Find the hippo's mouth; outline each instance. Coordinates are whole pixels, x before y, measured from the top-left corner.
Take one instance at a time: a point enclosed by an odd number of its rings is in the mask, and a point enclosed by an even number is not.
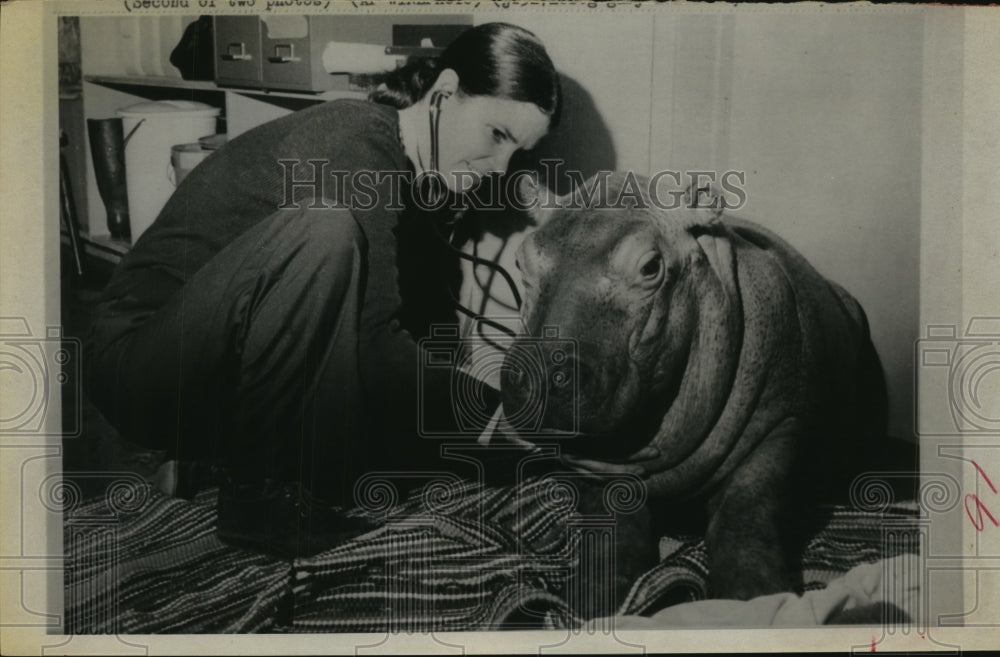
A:
[[[580,359],[567,357],[565,366],[555,371],[541,369],[533,370],[522,365],[523,355],[512,350],[505,361],[501,377],[501,396],[504,413],[504,433],[510,441],[527,446],[559,445],[563,452],[597,458],[622,458],[647,445],[655,434],[663,417],[643,410],[653,408],[640,392],[643,388],[638,374],[632,367],[610,376],[595,374],[611,370],[590,366]],[[547,361],[559,360],[548,353]]]
[[[612,431],[596,433],[579,432],[573,435],[567,434],[559,434],[544,427],[540,430],[532,428],[524,433],[507,424],[503,431],[497,431],[493,435],[499,435],[508,443],[522,447],[530,451],[536,451],[545,446],[558,446],[561,452],[582,457],[602,459],[613,461],[627,457],[650,443],[655,433],[647,430],[631,428],[624,428]]]

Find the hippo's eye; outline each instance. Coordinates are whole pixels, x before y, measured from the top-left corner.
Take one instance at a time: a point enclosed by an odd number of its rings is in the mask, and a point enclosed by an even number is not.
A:
[[[643,278],[650,279],[658,277],[662,269],[663,263],[661,254],[658,252],[654,252],[647,257],[640,266],[640,273]]]

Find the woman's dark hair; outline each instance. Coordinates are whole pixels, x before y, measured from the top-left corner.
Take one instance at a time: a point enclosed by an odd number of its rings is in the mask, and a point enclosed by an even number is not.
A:
[[[460,92],[472,96],[490,96],[534,104],[550,117],[550,128],[558,123],[561,106],[561,93],[558,75],[541,41],[530,31],[505,23],[494,22],[473,27],[463,33],[436,59],[412,59],[399,69],[369,77],[367,81],[372,88],[368,96],[372,100],[402,109],[419,101],[434,83],[442,70],[451,69],[458,74]]]

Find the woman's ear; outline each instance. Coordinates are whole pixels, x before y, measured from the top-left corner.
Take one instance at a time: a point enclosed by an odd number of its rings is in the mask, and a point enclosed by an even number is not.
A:
[[[459,79],[457,73],[452,69],[448,68],[442,70],[439,74],[435,82],[429,91],[432,92],[437,91],[442,93],[447,96],[457,93],[459,86]]]

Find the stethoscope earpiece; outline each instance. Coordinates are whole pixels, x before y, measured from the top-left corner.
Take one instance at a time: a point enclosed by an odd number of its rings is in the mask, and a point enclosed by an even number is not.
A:
[[[429,115],[430,123],[431,169],[435,172],[435,176],[440,175],[438,139],[441,104],[443,100],[451,95],[451,92],[434,91],[431,97]],[[432,178],[432,181],[436,182],[437,178]],[[436,192],[440,191],[435,189]]]
[[[475,266],[484,266],[501,275],[507,283],[515,301],[515,307],[519,310],[522,304],[520,295],[512,277],[499,263],[464,252],[453,244],[454,226],[462,216],[457,213],[451,221],[444,222],[446,226],[452,227],[452,236],[446,237],[441,233],[436,224],[432,224],[432,230],[441,242],[460,258],[469,261]],[[439,119],[442,101],[452,95],[450,92],[436,91],[431,94],[429,111],[431,146],[431,166],[436,175],[431,177],[429,182],[432,187],[432,193],[446,193],[437,188],[440,178],[438,143]],[[493,340],[485,331],[487,324],[512,338],[516,337],[513,331],[501,324],[484,316],[485,308],[489,295],[484,296],[479,314],[474,312],[463,305],[456,297],[453,291],[449,290],[449,295],[455,308],[476,321],[477,330],[486,343],[491,344],[506,352],[506,348]]]

